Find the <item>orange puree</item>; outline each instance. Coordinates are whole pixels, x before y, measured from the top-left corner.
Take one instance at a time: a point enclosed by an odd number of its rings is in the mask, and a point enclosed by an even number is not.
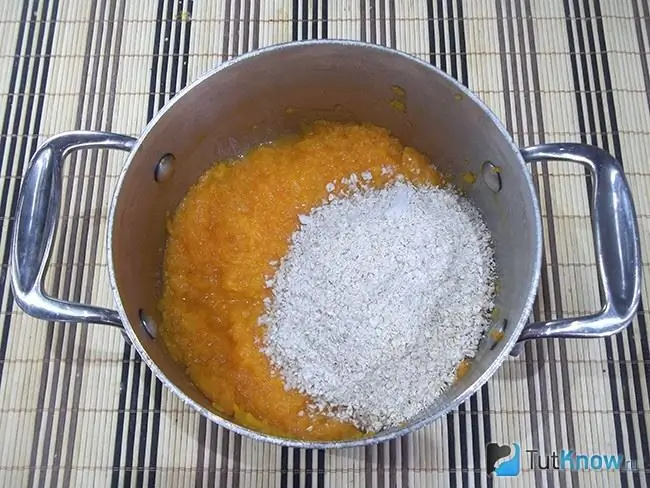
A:
[[[263,310],[263,299],[271,295],[264,282],[275,271],[271,262],[278,261],[287,252],[290,236],[299,227],[298,215],[306,213],[327,198],[326,184],[356,174],[370,171],[374,187],[389,184],[396,176],[382,173],[382,168],[392,166],[395,172],[416,183],[440,184],[441,178],[425,157],[413,149],[405,147],[385,130],[376,126],[319,122],[309,127],[302,135],[253,149],[241,159],[216,164],[191,188],[168,224],[169,235],[164,260],[164,285],[160,307],[163,319],[159,334],[174,360],[183,365],[192,381],[213,403],[216,410],[247,426],[273,434],[312,440],[344,439],[364,435],[353,426],[308,410],[309,398],[295,391],[286,391],[278,374],[273,375],[270,363],[259,347],[264,331],[257,321]]]

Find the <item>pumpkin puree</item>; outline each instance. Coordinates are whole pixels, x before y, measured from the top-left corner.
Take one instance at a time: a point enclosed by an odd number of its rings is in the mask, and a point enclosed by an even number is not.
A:
[[[159,304],[163,319],[159,333],[173,359],[184,366],[193,383],[212,401],[215,409],[244,425],[272,434],[309,440],[349,439],[364,434],[355,427],[321,414],[309,413],[309,397],[294,391],[286,391],[279,375],[274,375],[268,359],[259,349],[265,333],[257,321],[263,310],[263,299],[271,295],[264,282],[275,271],[272,263],[280,260],[287,251],[291,235],[299,226],[298,216],[321,204],[328,195],[325,185],[356,173],[371,172],[373,187],[383,186],[394,180],[395,175],[382,174],[382,168],[392,166],[395,172],[416,183],[441,184],[442,178],[416,150],[404,146],[385,129],[370,125],[318,122],[305,129],[304,134],[253,149],[239,160],[218,163],[208,170],[189,191],[168,223],[168,239],[165,252],[163,293]],[[337,185],[335,192],[343,192],[345,187]]]

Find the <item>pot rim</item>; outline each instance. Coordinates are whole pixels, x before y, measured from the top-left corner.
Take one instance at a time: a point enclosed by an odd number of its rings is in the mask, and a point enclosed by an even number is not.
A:
[[[343,39],[291,41],[272,45],[252,51],[225,62],[205,72],[184,88],[171,100],[165,104],[149,122],[138,137],[136,144],[128,156],[122,169],[113,194],[108,217],[108,229],[106,235],[110,285],[126,335],[142,359],[161,382],[183,401],[211,421],[238,434],[254,439],[288,447],[318,449],[348,448],[371,445],[397,438],[420,429],[455,409],[483,386],[497,371],[513,349],[530,315],[540,279],[542,252],[542,232],[538,198],[531,174],[512,136],[492,110],[471,90],[437,67],[403,51],[367,42]],[[237,424],[202,406],[193,400],[165,375],[147,353],[135,333],[124,308],[117,284],[114,268],[112,240],[116,207],[126,175],[141,146],[142,142],[153,130],[160,119],[191,90],[219,72],[237,64],[271,52],[305,46],[323,44],[344,46],[381,51],[392,56],[401,56],[430,70],[454,85],[457,90],[483,110],[507,142],[520,164],[525,177],[535,210],[533,226],[535,245],[534,253],[533,274],[523,311],[509,336],[505,346],[501,352],[485,371],[460,395],[448,404],[435,416],[426,417],[400,429],[392,429],[371,436],[348,440],[326,441],[305,441],[263,433]]]

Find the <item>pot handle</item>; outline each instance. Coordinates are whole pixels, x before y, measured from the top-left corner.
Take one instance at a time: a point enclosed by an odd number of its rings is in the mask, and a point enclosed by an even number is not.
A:
[[[529,162],[543,160],[556,160],[580,163],[590,170],[593,183],[593,194],[591,200],[591,213],[595,252],[603,305],[598,313],[582,317],[568,318],[530,324],[523,330],[519,341],[542,338],[585,338],[610,336],[623,330],[632,320],[639,304],[641,289],[641,265],[639,233],[631,191],[619,162],[601,148],[575,143],[559,143],[538,145],[520,150],[524,158]]]
[[[62,189],[62,160],[72,152],[83,149],[103,148],[130,151],[135,147],[136,139],[123,135],[105,132],[83,131],[72,131],[57,135],[45,141],[37,150],[30,162],[21,187],[11,246],[11,281],[15,302],[29,315],[45,320],[104,324],[123,326],[118,311],[61,300],[47,295],[44,290],[44,278],[51,255],[51,249],[59,217]]]

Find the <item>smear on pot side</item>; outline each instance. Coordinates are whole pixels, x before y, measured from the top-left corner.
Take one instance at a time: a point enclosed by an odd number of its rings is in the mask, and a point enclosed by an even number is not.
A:
[[[185,367],[189,376],[220,412],[256,429],[273,434],[311,440],[347,439],[402,422],[433,401],[453,378],[464,357],[472,357],[488,322],[493,290],[493,265],[487,230],[471,205],[449,189],[439,188],[443,180],[425,157],[400,142],[383,129],[374,126],[320,122],[310,127],[302,136],[255,149],[237,161],[216,164],[190,190],[168,224],[169,236],[165,256],[160,335],[173,358]]]

